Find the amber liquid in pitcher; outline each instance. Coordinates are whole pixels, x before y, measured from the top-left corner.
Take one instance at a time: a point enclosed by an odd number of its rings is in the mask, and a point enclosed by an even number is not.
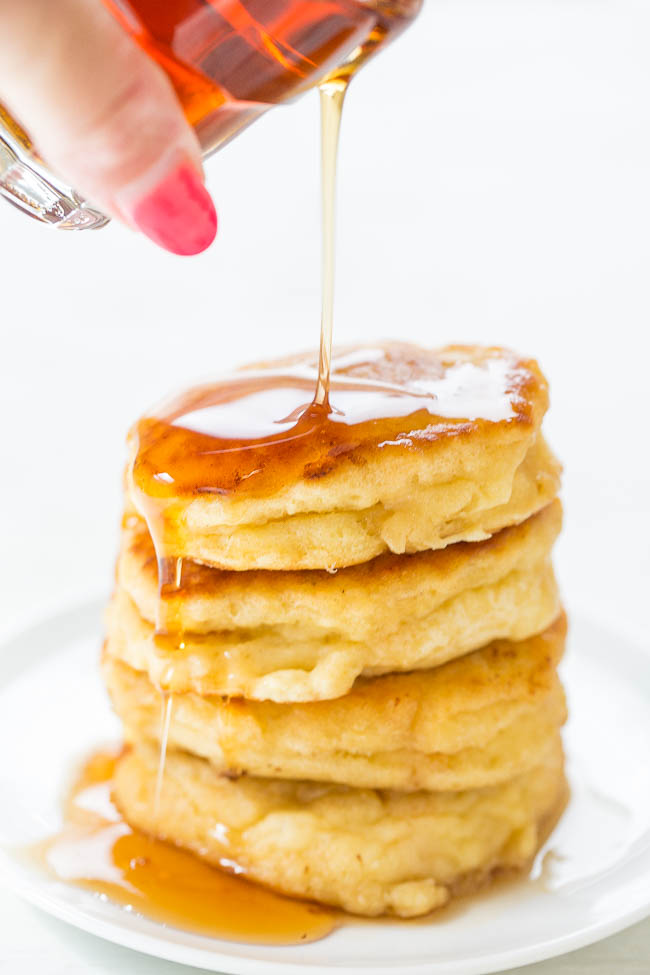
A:
[[[360,65],[407,26],[420,9],[422,0],[248,0],[103,0],[105,4],[143,48],[168,74],[206,153],[212,152],[274,105],[286,101],[332,74],[345,77],[355,72]]]

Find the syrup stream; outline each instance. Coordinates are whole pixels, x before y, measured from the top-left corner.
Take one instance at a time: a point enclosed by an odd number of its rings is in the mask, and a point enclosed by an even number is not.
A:
[[[154,820],[158,820],[163,783],[171,719],[173,708],[173,696],[167,692],[163,692],[161,696],[161,716],[160,747],[158,767],[154,800]]]
[[[321,119],[321,183],[322,205],[322,304],[318,380],[314,401],[316,405],[323,407],[329,412],[329,394],[333,325],[335,278],[335,226],[337,163],[341,118],[344,101],[349,83],[349,78],[334,78],[326,81],[319,86]]]

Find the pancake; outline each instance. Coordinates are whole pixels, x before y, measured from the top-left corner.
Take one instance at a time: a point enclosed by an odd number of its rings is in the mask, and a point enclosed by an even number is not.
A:
[[[168,753],[163,784],[155,814],[154,801],[158,764],[157,749],[141,745],[127,752],[118,764],[113,795],[124,816],[133,826],[191,850],[214,865],[240,870],[251,879],[286,893],[337,906],[361,915],[393,914],[406,917],[424,914],[445,904],[452,895],[484,884],[499,869],[526,868],[565,801],[566,791],[559,734],[551,741],[544,761],[537,768],[506,783],[484,789],[455,792],[388,792],[309,783],[244,777],[234,781],[218,775],[207,761],[179,752]]]
[[[343,639],[324,639],[293,629],[290,640],[279,627],[269,631],[227,631],[197,635],[186,632],[176,639],[156,639],[154,626],[141,618],[133,602],[118,588],[107,611],[106,652],[139,670],[147,671],[155,686],[176,693],[192,690],[200,694],[220,694],[281,702],[324,700],[347,694],[357,677],[429,668],[459,657],[497,638],[524,639],[548,626],[559,612],[558,588],[549,560],[527,569],[514,571],[493,585],[475,587],[446,603],[415,629],[415,637],[401,644],[399,631],[373,642],[358,643]]]
[[[334,700],[292,705],[183,694],[174,696],[168,730],[168,747],[184,750],[209,760],[216,770],[222,773],[335,782],[359,787],[408,790],[463,790],[501,783],[538,766],[566,716],[564,697],[556,672],[565,641],[566,621],[563,615],[542,634],[520,642],[500,641],[436,669],[358,681],[348,695]],[[160,741],[161,696],[145,675],[105,655],[102,669],[116,712],[123,722],[127,741]]]
[[[171,624],[185,631],[202,634],[225,630],[282,627],[282,635],[289,640],[298,638],[290,630],[299,629],[301,636],[314,635],[328,639],[342,638],[354,641],[373,641],[408,625],[415,626],[450,599],[470,589],[490,584],[517,570],[536,566],[548,556],[562,525],[561,503],[557,500],[526,521],[496,534],[481,543],[458,543],[443,550],[402,557],[390,554],[332,573],[323,570],[274,572],[261,570],[244,573],[219,570],[188,561],[183,564],[179,591],[169,589],[159,601],[158,570],[153,544],[143,520],[132,516],[124,519],[117,569],[117,583],[131,597],[143,618],[165,629]]]
[[[224,572],[186,564],[180,593],[161,602],[163,627],[169,615],[183,631],[183,650],[153,638],[157,599],[156,566],[151,545],[139,522],[126,524],[118,572],[119,583],[107,615],[107,653],[146,673],[155,685],[177,693],[221,694],[281,702],[329,699],[347,693],[358,676],[434,667],[501,637],[520,641],[545,629],[559,614],[559,598],[549,554],[561,525],[561,504],[556,501],[534,517],[481,543],[459,543],[437,552],[403,556],[385,555],[365,565],[330,574],[326,572]]]
[[[192,390],[138,423],[130,435],[130,459],[127,475],[127,510],[143,514],[167,556],[188,558],[224,569],[333,569],[365,562],[386,551],[405,553],[440,548],[458,541],[478,541],[509,525],[519,523],[549,503],[558,494],[560,467],[538,432],[548,401],[547,385],[536,363],[502,349],[454,346],[435,351],[396,343],[335,358],[331,397],[333,413],[319,418],[307,410],[279,424],[280,431],[269,438],[269,420],[286,417],[305,400],[311,387],[310,358],[270,363],[265,370],[239,372],[217,384]],[[253,418],[247,439],[225,436],[238,421],[238,411]]]

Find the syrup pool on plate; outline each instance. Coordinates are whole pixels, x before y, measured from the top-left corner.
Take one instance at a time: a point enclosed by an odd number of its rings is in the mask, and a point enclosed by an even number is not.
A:
[[[111,799],[111,783],[119,756],[110,752],[96,752],[85,764],[68,795],[65,805],[65,825],[58,834],[35,847],[30,853],[57,879],[87,889],[148,918],[192,932],[230,940],[261,944],[297,944],[317,940],[331,932],[337,923],[335,914],[312,904],[285,897],[246,880],[240,869],[224,861],[221,869],[210,866],[194,855],[131,828],[123,819]]]

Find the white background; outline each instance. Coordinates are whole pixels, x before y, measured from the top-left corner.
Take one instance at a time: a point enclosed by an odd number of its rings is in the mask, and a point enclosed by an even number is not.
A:
[[[650,463],[648,449],[650,206],[650,4],[643,0],[427,0],[418,24],[355,80],[347,104],[342,135],[339,205],[336,341],[346,342],[393,336],[435,345],[451,340],[507,344],[538,357],[551,382],[553,406],[547,422],[549,438],[565,463],[566,530],[557,556],[566,600],[645,638],[650,576]],[[220,216],[219,240],[207,254],[189,260],[171,257],[116,224],[95,233],[65,234],[42,228],[3,204],[0,209],[0,541],[0,631],[110,587],[118,524],[124,436],[131,421],[165,392],[239,362],[316,345],[319,325],[318,118],[314,94],[289,108],[277,108],[206,165]],[[136,969],[136,957],[68,931],[0,895],[0,971],[17,975]],[[540,968],[539,972],[600,971],[645,972],[650,958],[650,927],[645,926],[603,948]],[[142,972],[178,972],[174,966],[140,961]]]

